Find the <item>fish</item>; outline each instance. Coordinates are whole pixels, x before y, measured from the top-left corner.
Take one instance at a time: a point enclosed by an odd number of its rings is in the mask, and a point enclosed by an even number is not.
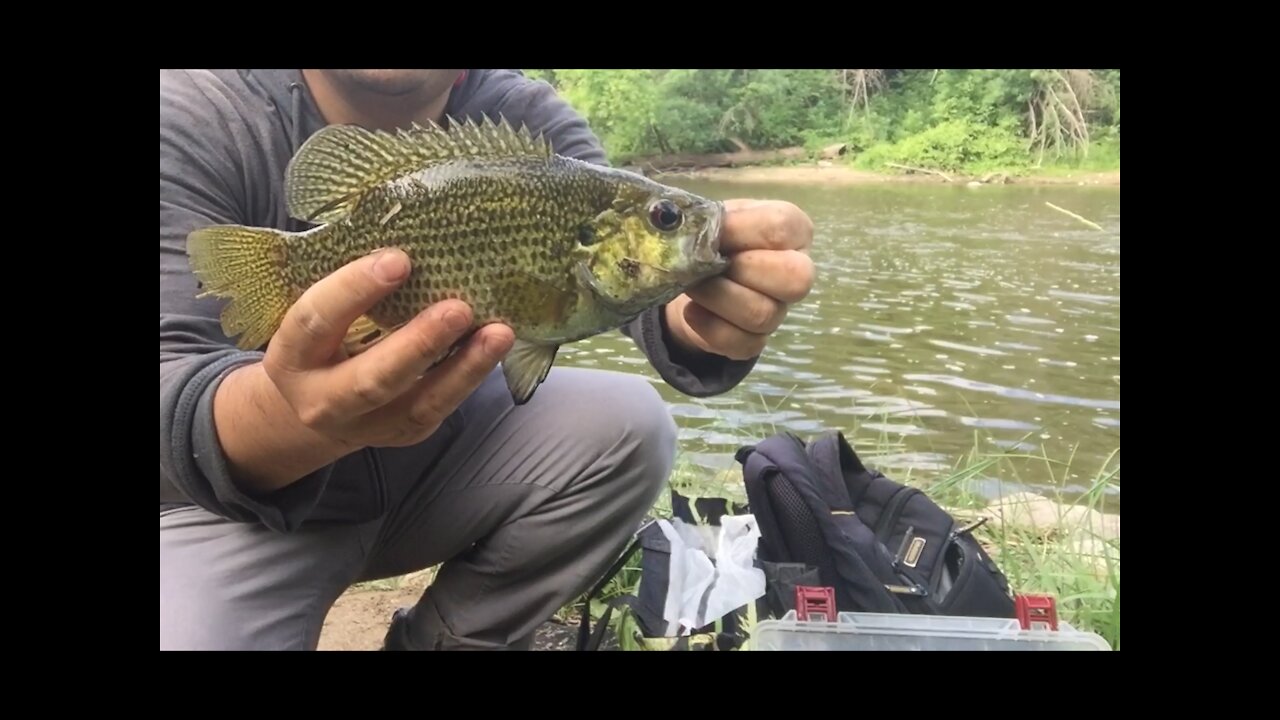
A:
[[[222,329],[242,350],[266,347],[288,311],[308,288],[348,263],[390,247],[404,251],[412,261],[409,278],[351,325],[343,344],[351,353],[361,352],[396,331],[429,306],[447,299],[462,300],[472,308],[472,331],[498,322],[511,326],[516,340],[501,365],[514,404],[525,405],[550,373],[560,347],[622,327],[650,308],[665,304],[692,287],[727,270],[729,262],[720,245],[725,213],[724,203],[629,171],[557,154],[544,134],[486,115],[479,119],[429,121],[390,131],[345,124],[329,125],[310,136],[289,161],[283,183],[288,214],[312,227],[297,231],[239,225],[212,225],[193,230],[187,237],[188,262],[199,283],[199,296],[225,299],[220,318]]]

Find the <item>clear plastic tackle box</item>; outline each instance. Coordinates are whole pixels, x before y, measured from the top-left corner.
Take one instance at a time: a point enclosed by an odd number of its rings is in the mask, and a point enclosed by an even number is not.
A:
[[[834,622],[800,620],[793,609],[781,618],[761,621],[756,626],[750,645],[751,651],[894,651],[917,650],[961,651],[976,650],[1003,651],[1111,651],[1110,647],[1104,638],[1094,633],[1080,631],[1059,620],[1056,629],[1023,629],[1019,619],[840,612]]]

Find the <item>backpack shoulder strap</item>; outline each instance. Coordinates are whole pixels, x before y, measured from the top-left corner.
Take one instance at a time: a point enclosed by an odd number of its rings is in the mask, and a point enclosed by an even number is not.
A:
[[[791,433],[783,432],[770,437],[753,447],[754,456],[764,455],[769,461],[768,466],[802,486],[812,494],[812,501],[822,504],[824,511],[852,509],[852,502],[847,485],[843,481],[843,475],[838,456],[833,460],[827,457],[831,455],[830,446],[835,442],[843,443],[843,439],[838,433],[824,435],[810,445]],[[820,507],[814,504],[815,511]]]
[[[906,606],[888,590],[899,582],[891,567],[892,558],[856,514],[839,463],[828,460],[815,463],[814,459],[830,455],[822,450],[839,437],[827,437],[813,453],[799,438],[789,433],[779,433],[750,448],[739,450],[750,506],[760,527],[761,560],[776,562],[800,562],[818,567],[824,584],[835,588],[839,609],[878,612],[904,612]]]
[[[734,456],[743,468],[743,478],[749,506],[761,533],[758,543],[758,558],[766,561],[785,562],[790,554],[768,488],[771,474],[783,472],[772,456],[775,444],[766,439],[763,450],[757,445],[742,446]]]
[[[813,441],[809,448],[809,453],[811,460],[820,473],[830,481],[842,484],[848,496],[850,505],[854,507],[860,505],[873,482],[880,475],[866,468],[841,431],[830,431],[823,434]]]

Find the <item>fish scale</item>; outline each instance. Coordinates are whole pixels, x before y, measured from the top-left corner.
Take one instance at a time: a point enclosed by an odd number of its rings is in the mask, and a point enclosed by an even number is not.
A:
[[[222,314],[223,329],[245,349],[267,343],[290,306],[312,285],[351,262],[378,250],[397,247],[411,258],[411,275],[396,289],[370,308],[348,335],[347,347],[355,353],[384,338],[433,304],[452,298],[469,304],[475,328],[495,322],[510,325],[518,340],[502,364],[515,402],[526,402],[549,371],[559,346],[619,327],[646,309],[666,302],[696,283],[725,271],[728,262],[717,250],[723,210],[722,204],[635,174],[556,155],[542,138],[488,120],[421,126],[390,133],[343,125],[324,128],[305,142],[290,164],[284,183],[291,216],[321,224],[301,233],[240,226],[215,226],[191,232],[187,252],[206,294],[230,299]]]

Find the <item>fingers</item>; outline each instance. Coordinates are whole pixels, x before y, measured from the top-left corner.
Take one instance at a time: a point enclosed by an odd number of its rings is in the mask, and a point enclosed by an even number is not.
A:
[[[515,339],[511,329],[504,325],[487,325],[479,331],[456,353],[427,373],[422,382],[423,390],[414,394],[408,416],[411,423],[426,426],[437,424],[455,410],[489,375],[510,350]]]
[[[767,335],[746,332],[722,318],[695,303],[692,303],[685,308],[685,318],[693,334],[704,342],[708,348],[719,354],[734,360],[745,360],[756,356],[763,352],[767,341]]]
[[[471,329],[473,316],[468,305],[458,301],[444,301],[433,306],[396,331],[390,334],[368,350],[334,368],[333,387],[346,390],[331,403],[331,411],[347,418],[370,412],[392,402],[411,389],[423,374],[442,357]]]
[[[687,295],[696,303],[745,332],[756,334],[769,334],[776,330],[785,316],[785,306],[776,300],[753,289],[721,277],[708,280],[687,291]]]
[[[815,272],[812,259],[805,253],[794,250],[779,251],[759,250],[747,250],[733,256],[725,278],[787,304],[799,302],[807,296],[812,286]]]
[[[816,268],[808,255],[813,239],[813,222],[794,204],[783,201],[735,199],[725,201],[726,212],[721,238],[721,249],[732,258],[726,274],[702,283],[671,303],[667,310],[667,318],[679,342],[734,359],[743,360],[758,356],[764,350],[768,336],[778,329],[786,315],[787,305],[803,300],[810,293]]]
[[[346,331],[357,318],[371,308],[376,302],[392,292],[408,275],[410,265],[408,257],[398,250],[389,250],[356,260],[321,280],[305,292],[285,316],[281,327],[273,338],[268,351],[276,365],[289,371],[298,372],[320,366],[330,360],[340,348]]]
[[[386,444],[403,445],[418,442],[432,433],[489,375],[511,348],[515,336],[506,325],[489,325],[479,329],[460,346],[456,352],[417,380],[413,389],[365,418],[364,422],[371,426],[381,425],[387,428]]]
[[[757,356],[764,350],[767,340],[767,335],[747,332],[696,303],[691,301],[688,296],[682,296],[673,302],[682,318],[685,329],[684,335],[687,341],[703,351],[718,354],[734,360],[745,360]]]
[[[792,203],[781,201],[730,200],[725,202],[726,211],[720,246],[724,252],[731,254],[753,249],[768,250],[795,250],[806,251],[812,246],[813,224],[807,215]]]

